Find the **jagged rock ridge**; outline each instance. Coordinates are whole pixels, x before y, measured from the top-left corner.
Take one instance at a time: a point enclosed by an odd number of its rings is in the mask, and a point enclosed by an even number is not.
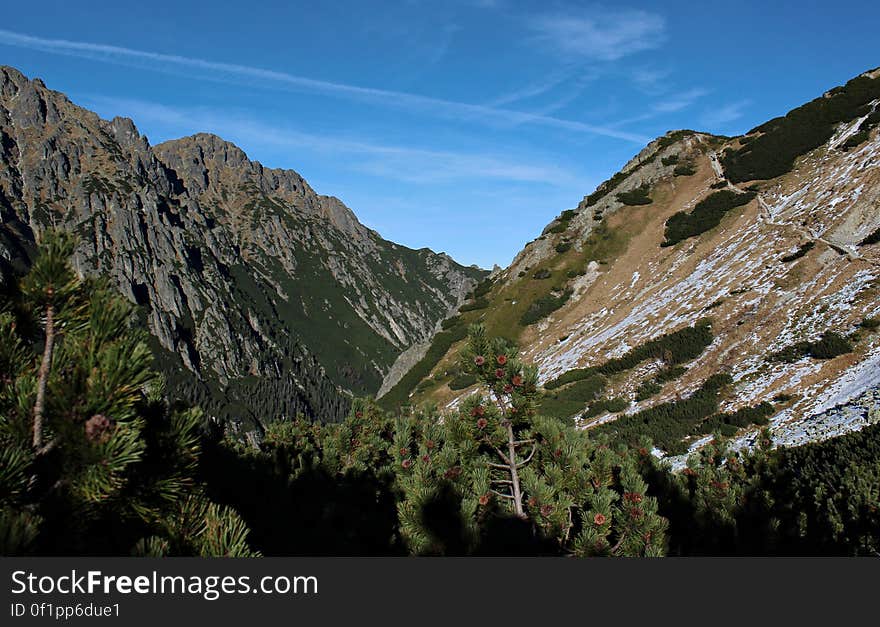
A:
[[[107,121],[11,68],[0,66],[0,280],[27,267],[40,232],[51,225],[72,229],[80,239],[74,263],[82,273],[105,276],[130,300],[139,304],[172,388],[221,417],[252,423],[298,414],[334,421],[347,410],[347,391],[374,393],[398,353],[429,338],[438,321],[454,310],[484,271],[460,266],[444,254],[406,248],[387,241],[363,225],[339,199],[319,195],[294,171],[269,169],[248,159],[241,149],[213,135],[201,134],[152,147],[128,118]]]

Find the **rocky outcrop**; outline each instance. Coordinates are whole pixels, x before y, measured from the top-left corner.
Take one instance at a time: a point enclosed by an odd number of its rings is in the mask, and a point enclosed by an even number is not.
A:
[[[266,168],[229,142],[213,135],[201,134],[151,147],[130,119],[106,121],[9,67],[0,68],[0,280],[26,268],[41,232],[52,225],[72,230],[79,238],[74,264],[81,273],[105,276],[130,300],[139,305],[173,389],[225,419],[255,423],[300,413],[333,421],[347,410],[347,393],[374,393],[398,353],[430,337],[438,321],[455,308],[484,272],[458,265],[447,256],[426,249],[414,250],[389,242],[361,224],[341,200],[317,194],[296,172]]]
[[[397,384],[409,370],[413,368],[426,354],[430,346],[430,342],[421,342],[413,345],[398,356],[394,363],[385,376],[381,386],[376,395],[377,398],[381,398]]]
[[[602,183],[593,194],[584,197],[574,210],[567,229],[574,235],[570,239],[575,247],[581,248],[604,218],[612,215],[626,206],[617,198],[617,194],[630,192],[643,186],[654,187],[658,182],[672,178],[677,164],[683,164],[702,155],[703,147],[716,140],[712,135],[690,131],[674,131],[651,142],[623,166],[617,177]],[[516,256],[508,267],[500,273],[502,277],[513,279],[555,255],[552,229],[559,224],[558,220],[547,225],[540,236],[527,244]],[[675,158],[675,163],[664,163],[663,158]]]

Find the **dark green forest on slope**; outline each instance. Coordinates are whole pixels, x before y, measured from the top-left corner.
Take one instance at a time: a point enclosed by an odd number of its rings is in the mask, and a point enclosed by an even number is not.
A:
[[[726,149],[721,159],[726,177],[733,183],[770,179],[781,175],[791,170],[796,158],[822,145],[832,137],[838,124],[864,116],[868,116],[860,129],[862,142],[867,138],[867,131],[880,123],[880,115],[872,107],[871,103],[880,97],[880,79],[861,75],[815,99],[749,131],[742,140],[740,149]]]

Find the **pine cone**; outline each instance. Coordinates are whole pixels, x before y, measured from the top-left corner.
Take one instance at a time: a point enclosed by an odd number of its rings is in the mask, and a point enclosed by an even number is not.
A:
[[[97,442],[103,442],[109,439],[111,432],[115,425],[109,418],[101,414],[96,414],[87,420],[84,425],[86,436],[90,441]]]

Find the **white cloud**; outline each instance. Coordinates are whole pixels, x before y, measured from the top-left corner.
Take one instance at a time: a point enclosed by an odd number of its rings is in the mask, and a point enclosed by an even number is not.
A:
[[[693,88],[686,91],[676,93],[665,99],[653,105],[653,109],[660,113],[672,113],[680,111],[692,105],[697,100],[708,94],[708,90],[701,88]]]
[[[257,80],[261,86],[294,90],[368,102],[385,107],[422,112],[454,120],[466,119],[509,124],[533,124],[573,132],[606,136],[644,145],[650,139],[643,136],[606,127],[544,115],[528,113],[490,106],[470,104],[416,94],[314,79],[283,72],[255,67],[134,49],[110,45],[60,39],[47,39],[0,29],[0,44],[127,65],[149,63],[152,70],[165,71],[188,68],[190,77],[211,80],[229,81],[234,78]],[[201,73],[193,76],[193,69]]]
[[[498,107],[509,104],[538,97],[552,90],[566,82],[571,76],[572,70],[568,69],[560,71],[554,72],[541,79],[498,97],[492,100],[487,106],[494,107]]]
[[[641,90],[654,93],[665,90],[667,86],[666,82],[673,72],[668,69],[657,69],[641,68],[632,71],[630,77],[634,84]]]
[[[540,98],[552,95],[552,99],[530,109],[531,115],[548,116],[567,106],[579,98],[589,84],[599,77],[599,72],[591,69],[573,68],[567,68],[553,73],[544,78],[494,99],[488,106],[497,107],[524,101],[535,101]]]
[[[665,40],[665,20],[661,16],[641,10],[607,10],[595,8],[578,13],[563,13],[531,17],[528,24],[539,42],[566,57],[604,61],[615,61],[629,55],[659,47]]]
[[[702,124],[709,128],[717,128],[743,117],[743,110],[751,104],[751,100],[742,100],[705,112],[701,119]]]
[[[656,118],[678,112],[693,105],[698,100],[708,94],[708,90],[701,88],[692,88],[688,90],[674,93],[662,100],[653,103],[646,112],[632,117],[616,121],[610,126],[619,127]]]

